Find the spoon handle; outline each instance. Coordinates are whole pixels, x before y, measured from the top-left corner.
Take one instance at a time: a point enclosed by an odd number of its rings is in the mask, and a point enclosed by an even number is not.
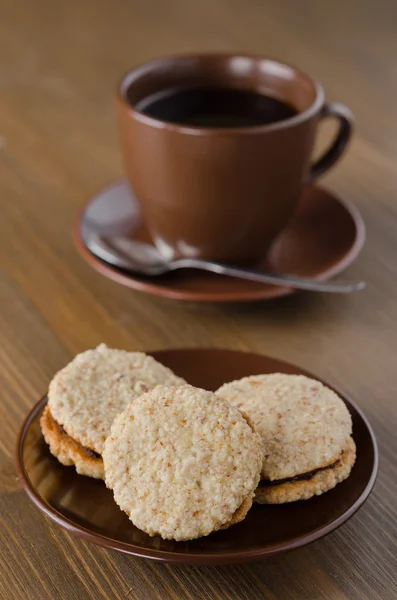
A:
[[[352,282],[354,281],[319,281],[299,277],[291,275],[281,275],[270,273],[266,273],[241,267],[234,267],[217,262],[195,259],[183,258],[174,262],[175,268],[193,268],[200,269],[224,275],[275,285],[287,286],[296,289],[320,292],[343,293],[349,293],[358,291],[364,289],[365,285],[365,281]]]

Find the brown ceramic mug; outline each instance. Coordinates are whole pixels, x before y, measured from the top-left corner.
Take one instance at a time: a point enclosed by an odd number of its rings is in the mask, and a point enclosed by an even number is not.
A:
[[[303,185],[315,179],[330,168],[344,151],[352,132],[352,116],[349,109],[338,103],[325,103],[323,88],[300,70],[284,64],[258,56],[219,54],[178,56],[156,60],[135,68],[125,75],[118,89],[117,107],[122,150],[128,178],[140,204],[143,217],[157,247],[166,257],[191,256],[229,262],[255,263],[263,257],[272,242],[291,218]],[[255,92],[280,101],[293,109],[293,116],[270,123],[242,126],[200,126],[164,120],[146,114],[138,107],[146,98],[180,89],[233,90]],[[312,165],[311,159],[318,122],[325,117],[336,117],[339,123],[338,131],[328,150]]]

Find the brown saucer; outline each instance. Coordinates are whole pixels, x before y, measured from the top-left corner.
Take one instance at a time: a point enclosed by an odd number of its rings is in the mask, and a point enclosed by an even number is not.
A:
[[[193,541],[181,542],[165,541],[158,537],[151,537],[134,527],[127,517],[114,502],[111,491],[107,490],[103,482],[76,474],[74,468],[62,466],[50,453],[40,431],[39,420],[47,399],[43,399],[36,404],[25,420],[18,438],[16,459],[20,482],[30,498],[43,513],[67,530],[85,539],[105,547],[138,556],[169,562],[212,565],[250,561],[304,546],[326,535],[347,521],[367,499],[374,485],[378,468],[378,451],[373,432],[366,418],[356,405],[338,392],[343,398],[353,418],[353,434],[357,447],[357,460],[349,478],[329,492],[309,500],[283,505],[266,506],[254,505],[244,521],[227,529]],[[192,384],[215,391],[223,382],[249,375],[272,372],[299,373],[309,374],[302,369],[279,360],[251,353],[225,350],[203,349],[186,349],[154,352],[153,356]]]
[[[102,191],[87,203],[75,226],[74,237],[78,250],[86,261],[99,272],[117,282],[137,290],[173,299],[201,302],[229,302],[270,299],[293,293],[290,288],[241,280],[196,270],[184,270],[157,277],[134,275],[113,267],[94,256],[84,245],[86,227],[94,228],[96,232],[112,235],[128,235],[137,239],[151,242],[150,236],[140,221],[139,209],[127,183],[122,181]],[[359,212],[351,203],[341,200],[329,191],[316,186],[304,188],[298,210],[290,223],[273,245],[262,266],[264,270],[297,275],[322,280],[326,280],[341,272],[355,260],[365,241],[365,227]]]

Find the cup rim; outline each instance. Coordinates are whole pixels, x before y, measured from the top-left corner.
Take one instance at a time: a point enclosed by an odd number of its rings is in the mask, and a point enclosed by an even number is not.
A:
[[[280,130],[303,123],[321,110],[325,101],[325,95],[322,85],[308,75],[303,71],[292,64],[262,55],[236,52],[195,52],[191,53],[182,53],[164,56],[141,63],[124,73],[116,89],[116,100],[128,109],[132,117],[137,121],[145,125],[160,129],[193,135],[226,135],[231,134],[250,135]],[[312,85],[316,95],[314,101],[308,108],[289,118],[274,123],[242,127],[229,127],[225,128],[194,126],[164,121],[147,115],[139,111],[126,100],[126,91],[137,76],[149,67],[155,67],[165,63],[186,58],[207,59],[211,58],[224,60],[238,58],[254,60],[263,60],[277,66],[286,67],[304,78]]]

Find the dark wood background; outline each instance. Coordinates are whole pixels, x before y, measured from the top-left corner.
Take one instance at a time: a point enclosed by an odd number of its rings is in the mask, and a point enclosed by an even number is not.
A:
[[[2,0],[0,4],[0,441],[0,594],[3,599],[230,599],[396,599],[397,465],[396,416],[397,262],[397,3],[391,1],[335,0],[326,3],[316,0],[67,0]],[[44,518],[22,493],[16,477],[13,455],[16,433],[25,414],[45,391],[52,375],[76,353],[101,342],[130,349],[151,349],[178,346],[217,346],[262,352],[298,363],[341,387],[365,409],[377,433],[381,455],[381,471],[375,490],[365,507],[343,528],[308,548],[253,564],[220,568],[167,566],[109,552],[75,539]],[[80,259],[72,243],[71,230],[76,213],[91,194],[122,175],[113,110],[113,88],[121,73],[134,64],[167,53],[207,49],[250,51],[274,56],[298,64],[324,83],[328,99],[346,102],[357,116],[357,135],[346,158],[324,181],[327,186],[356,203],[368,224],[367,245],[348,275],[368,280],[367,291],[350,297],[302,295],[275,302],[235,306],[199,306],[164,301],[127,290],[96,274]]]

